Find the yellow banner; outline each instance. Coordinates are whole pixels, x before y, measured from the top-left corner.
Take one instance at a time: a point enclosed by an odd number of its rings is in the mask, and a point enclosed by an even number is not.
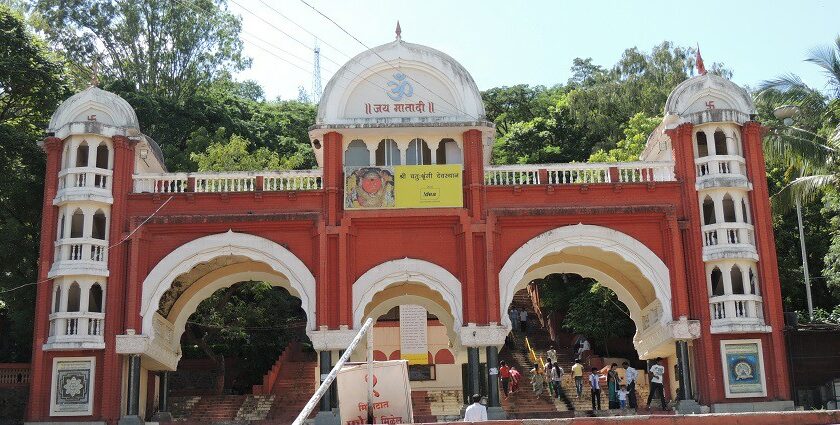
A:
[[[401,360],[407,360],[410,365],[424,365],[428,364],[428,354],[426,353],[421,354],[401,353]]]
[[[395,208],[424,208],[447,207],[463,207],[462,176],[462,165],[421,165],[417,166],[394,166]]]

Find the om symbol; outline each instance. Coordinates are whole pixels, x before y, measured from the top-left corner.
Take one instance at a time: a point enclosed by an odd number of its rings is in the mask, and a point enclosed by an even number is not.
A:
[[[398,71],[397,73],[393,74],[394,80],[388,82],[387,84],[389,88],[386,92],[389,97],[394,101],[399,101],[403,99],[403,97],[411,97],[413,94],[413,87],[407,79],[406,75]]]

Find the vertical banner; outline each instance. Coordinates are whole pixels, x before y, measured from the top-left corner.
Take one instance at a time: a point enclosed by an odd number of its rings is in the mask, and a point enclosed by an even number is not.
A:
[[[760,340],[737,340],[721,341],[721,352],[725,377],[725,389],[727,398],[754,397],[760,397],[766,395],[763,359]]]
[[[82,357],[78,358],[54,358],[53,363],[53,369],[50,410],[50,416],[84,416],[91,415],[93,410],[93,391],[95,368],[95,357]]]
[[[423,365],[428,364],[427,325],[427,312],[424,307],[416,305],[399,305],[399,312],[400,336],[400,347],[401,359],[407,360],[410,365],[422,364]]]
[[[407,371],[407,362],[403,360],[375,362],[373,366],[373,394],[372,399],[375,424],[408,424],[413,423],[413,412],[411,400],[411,391]],[[338,374],[337,378],[339,409],[341,425],[359,425],[367,423],[367,365],[363,363],[345,364]]]

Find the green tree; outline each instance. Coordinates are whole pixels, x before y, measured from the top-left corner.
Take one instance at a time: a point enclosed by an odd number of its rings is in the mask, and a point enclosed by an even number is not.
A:
[[[226,143],[217,140],[223,138],[225,132],[224,128],[220,128],[214,136],[217,141],[212,142],[204,153],[191,153],[191,160],[198,164],[198,171],[248,171],[276,169],[280,169],[280,158],[278,154],[264,147],[259,148],[250,153],[248,149],[251,142],[237,135],[232,136]]]
[[[590,156],[589,162],[626,162],[637,161],[645,147],[648,137],[659,124],[662,118],[656,117],[650,117],[641,111],[631,117],[627,123],[623,131],[625,138],[617,142],[616,147],[607,151],[600,149]]]
[[[823,218],[807,220],[806,229],[823,226],[826,221],[833,227],[824,231],[823,236],[831,232],[830,243],[824,258],[824,276],[817,276],[816,282],[823,278],[834,293],[835,299],[840,298],[840,277],[837,272],[837,261],[840,250],[840,225],[837,220],[838,188],[840,184],[840,35],[832,45],[818,48],[811,51],[807,60],[821,68],[827,77],[826,84],[827,90],[820,90],[810,87],[795,75],[784,75],[762,83],[757,94],[757,105],[760,113],[766,118],[765,123],[771,130],[765,140],[765,150],[769,163],[780,170],[782,177],[776,179],[784,183],[770,198],[776,214],[788,215],[798,199],[805,206],[806,216],[810,205],[817,204],[813,208],[822,209]],[[772,111],[781,105],[797,105],[801,112],[795,119],[794,125],[788,126],[774,117]],[[819,250],[826,245],[809,244],[810,251]]]
[[[8,292],[13,288],[36,281],[37,277],[44,168],[44,154],[36,144],[43,136],[42,130],[48,122],[49,114],[67,94],[63,64],[47,51],[45,44],[28,30],[21,16],[13,12],[6,6],[0,5],[0,175],[4,175],[0,182],[0,327],[0,361],[29,361],[36,288],[33,284]]]
[[[33,5],[35,21],[51,43],[80,69],[92,69],[95,61],[100,63],[102,78],[108,81],[122,80],[142,91],[176,99],[185,99],[198,87],[208,84],[223,73],[241,70],[249,65],[249,60],[242,55],[241,20],[227,11],[224,0],[191,0],[187,1],[145,0],[36,0]]]
[[[627,308],[618,299],[613,291],[596,283],[588,291],[584,291],[569,304],[568,311],[563,322],[563,326],[571,331],[585,335],[595,343],[604,347],[607,356],[609,356],[608,340],[615,337],[628,337],[634,334],[635,325],[630,318]]]

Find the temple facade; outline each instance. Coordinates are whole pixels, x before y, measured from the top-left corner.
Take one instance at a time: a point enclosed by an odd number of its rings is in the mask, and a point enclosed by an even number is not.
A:
[[[724,78],[705,73],[682,82],[668,97],[662,121],[637,162],[506,165],[489,164],[497,130],[487,119],[479,90],[468,71],[450,56],[429,47],[406,42],[399,38],[354,57],[335,74],[324,90],[310,138],[319,168],[302,171],[168,173],[158,144],[144,134],[132,107],[119,96],[92,86],[66,100],[53,115],[43,147],[47,155],[39,276],[28,422],[140,422],[159,409],[168,371],[177,370],[185,324],[200,302],[218,290],[243,281],[262,281],[282,287],[301,300],[308,335],[326,374],[368,317],[378,318],[400,307],[400,327],[413,314],[436,319],[422,330],[426,343],[400,341],[400,334],[380,328],[376,356],[437,365],[438,387],[478,392],[482,380],[490,383],[490,408],[501,416],[492,367],[482,376],[478,363],[494,363],[512,327],[507,312],[516,292],[552,273],[573,273],[592,278],[614,291],[627,308],[636,327],[633,343],[641,359],[664,358],[671,392],[716,411],[791,408],[779,281],[762,145],[762,129],[749,93]],[[365,359],[364,347],[352,359]]]

